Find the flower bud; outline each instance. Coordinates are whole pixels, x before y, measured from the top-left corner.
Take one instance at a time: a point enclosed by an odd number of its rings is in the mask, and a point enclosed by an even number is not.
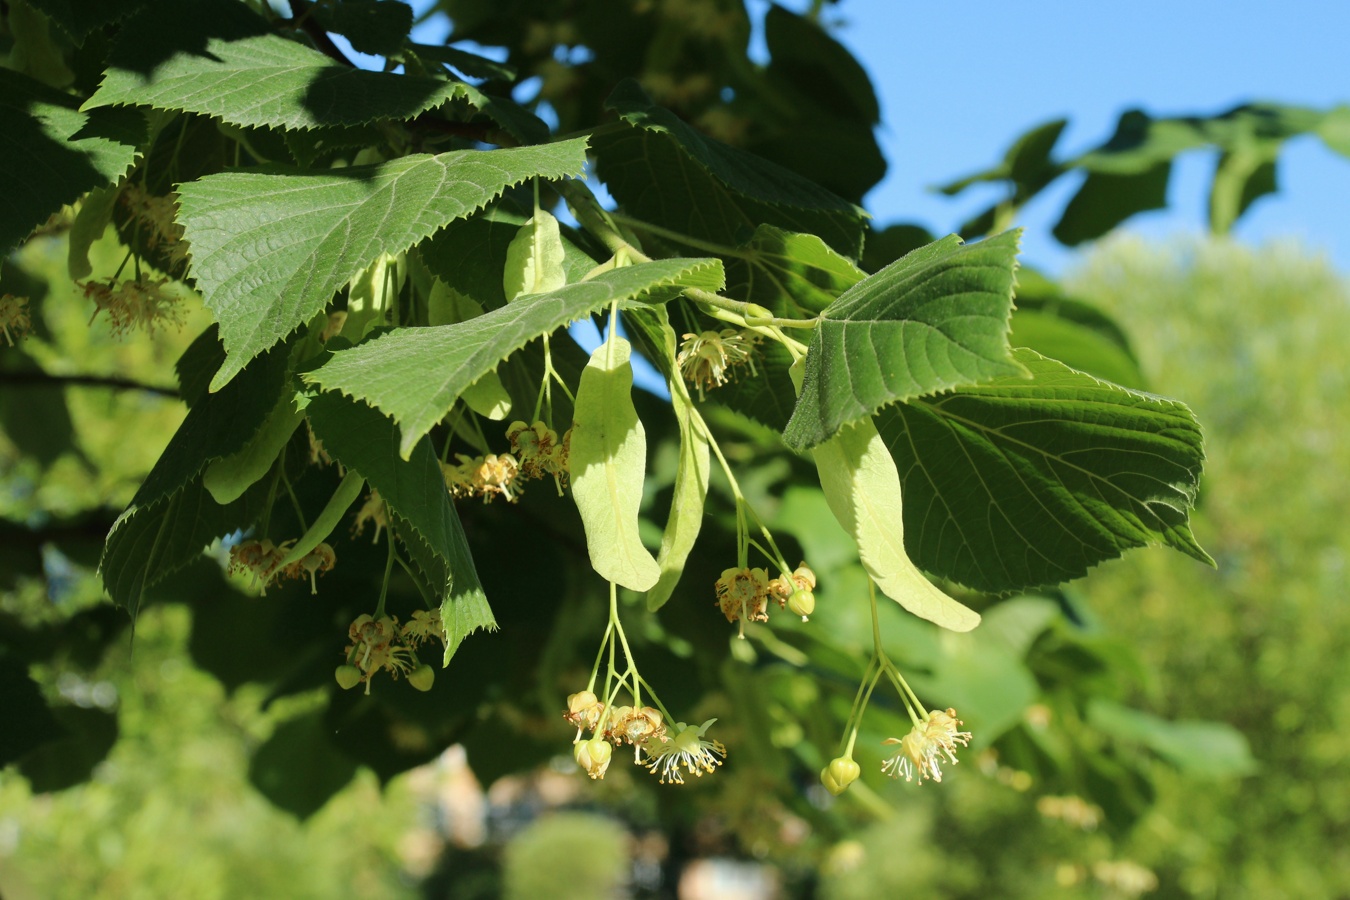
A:
[[[790,611],[805,618],[812,614],[815,608],[815,600],[813,591],[798,589],[792,593],[787,602],[787,606]]]
[[[820,775],[820,779],[823,786],[833,795],[838,796],[843,792],[844,788],[839,786],[830,771],[829,766],[821,770]]]
[[[416,689],[423,692],[428,691],[432,688],[434,682],[435,674],[434,669],[425,663],[419,666],[407,676],[409,684]]]
[[[574,743],[574,757],[580,766],[586,770],[590,778],[598,780],[603,778],[612,758],[613,746],[602,737],[597,736],[587,741]]]
[[[861,770],[859,764],[850,757],[839,757],[831,761],[826,770],[840,789],[835,793],[840,793],[861,776]]]
[[[350,689],[361,681],[362,675],[359,669],[353,665],[344,665],[337,667],[335,673],[335,678],[340,687],[345,690]]]

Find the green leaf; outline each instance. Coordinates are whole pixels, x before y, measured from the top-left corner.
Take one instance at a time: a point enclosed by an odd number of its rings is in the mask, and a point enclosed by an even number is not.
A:
[[[398,456],[398,427],[374,408],[334,393],[324,393],[311,400],[305,410],[316,436],[335,460],[364,477],[381,496],[394,517],[395,533],[403,540],[442,603],[443,619],[448,605],[453,615],[445,620],[447,631],[456,615],[465,618],[459,638],[475,628],[497,628],[486,601],[458,515],[449,500],[440,466],[428,439],[417,442],[406,461]]]
[[[101,238],[111,220],[118,193],[114,186],[106,186],[90,191],[81,203],[68,237],[67,271],[71,281],[81,281],[89,277],[93,269],[88,257],[91,246]]]
[[[1116,738],[1136,742],[1149,748],[1186,775],[1209,780],[1250,775],[1259,768],[1245,737],[1236,729],[1225,723],[1193,720],[1171,721],[1100,698],[1093,698],[1089,703],[1087,714],[1088,724]]]
[[[911,613],[947,629],[964,633],[978,626],[981,616],[936,588],[913,564],[905,547],[901,480],[894,461],[871,421],[864,419],[842,427],[834,437],[812,449],[823,493],[830,508],[842,527],[857,541],[860,562],[881,591]]]
[[[135,138],[120,114],[88,116],[77,111],[77,100],[18,73],[0,67],[0,255],[8,251],[65,204],[73,203],[86,192],[115,182],[132,164],[135,152]]]
[[[1166,207],[1166,193],[1171,170],[1171,161],[1164,161],[1140,172],[1090,172],[1078,191],[1069,202],[1053,230],[1054,236],[1062,243],[1072,246],[1100,237],[1136,213]]]
[[[760,225],[750,240],[739,248],[740,254],[728,262],[728,295],[764,306],[782,317],[813,316],[825,310],[846,290],[865,278],[865,273],[850,260],[833,251],[819,237],[785,231],[770,225]]]
[[[336,353],[330,361],[303,377],[325,390],[338,390],[388,412],[399,424],[403,434],[399,452],[406,457],[420,438],[442,419],[465,389],[527,343],[606,306],[647,296],[692,287],[718,291],[724,281],[720,262],[713,259],[675,259],[650,262],[606,272],[589,281],[570,285],[552,293],[524,298],[462,324],[397,330],[354,348]]]
[[[592,355],[577,390],[569,457],[572,494],[583,523],[591,566],[602,578],[638,592],[653,589],[661,575],[661,568],[641,542],[638,525],[646,463],[646,433],[633,405],[630,344],[613,333]]]
[[[242,4],[228,0],[199,0],[193,3],[159,0],[123,25],[102,83],[84,107],[131,105],[200,113],[237,126],[303,129],[411,118],[465,94],[462,84],[441,79],[374,72],[339,65],[320,52],[274,34],[268,24]]]
[[[1282,141],[1251,141],[1221,154],[1211,187],[1210,202],[1210,229],[1216,234],[1227,234],[1235,223],[1254,201],[1277,190],[1276,160]]]
[[[906,544],[914,560],[925,570],[982,591],[1003,592],[1059,583],[1084,575],[1090,567],[1140,545],[1165,544],[1203,562],[1213,564],[1191,534],[1188,519],[1204,458],[1202,434],[1193,414],[1182,404],[1104,382],[1021,348],[1012,355],[1032,378],[1008,377],[891,407],[878,416],[877,425],[904,479]]]
[[[146,0],[27,0],[35,7],[40,10],[72,38],[78,45],[90,32],[124,18],[141,7]]]
[[[318,4],[313,12],[325,30],[343,35],[357,52],[389,57],[401,48],[413,25],[413,9],[407,3],[376,0],[337,0],[339,2]]]
[[[613,92],[607,103],[629,127],[595,135],[594,150],[603,180],[623,207],[638,217],[691,236],[733,246],[760,224],[767,223],[792,231],[816,234],[840,253],[855,259],[861,254],[865,212],[801,176],[762,159],[707,138],[672,113],[652,104],[634,81],[624,81]]]
[[[863,418],[892,403],[1022,372],[1010,357],[1007,339],[1019,232],[1009,232],[977,243],[965,244],[953,235],[913,252],[845,292],[822,315],[810,344],[800,398],[784,433],[784,441],[795,450],[812,447],[832,437],[843,425]]]
[[[660,573],[657,583],[648,591],[646,601],[648,610],[655,611],[665,604],[677,585],[701,529],[710,473],[710,451],[708,439],[683,380],[677,373],[669,381],[672,408],[676,416],[680,435],[679,453],[672,494],[671,507],[656,560]],[[661,309],[667,357],[673,360],[675,355],[675,335]]]
[[[457,69],[461,74],[471,78],[492,79],[511,82],[517,79],[517,70],[512,66],[453,47],[415,43],[410,47],[420,58]]]
[[[503,293],[509,303],[524,294],[550,293],[566,285],[565,252],[557,219],[545,210],[539,210],[522,225],[508,246],[503,274]]]
[[[180,186],[180,217],[192,251],[194,277],[217,321],[228,356],[212,383],[213,390],[228,382],[254,356],[277,342],[325,308],[337,291],[381,254],[400,253],[454,219],[466,217],[493,200],[506,188],[531,177],[558,178],[581,173],[586,142],[580,139],[547,146],[493,151],[457,151],[434,156],[415,155],[387,163],[313,175],[223,173]]]
[[[286,391],[279,396],[275,405],[249,442],[236,452],[209,464],[203,474],[203,484],[218,503],[225,504],[237,499],[248,488],[266,475],[289,441],[292,434],[305,417],[296,407],[293,392]]]

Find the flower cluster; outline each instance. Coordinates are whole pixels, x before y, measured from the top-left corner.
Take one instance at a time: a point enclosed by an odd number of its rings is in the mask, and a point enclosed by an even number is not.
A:
[[[515,502],[520,494],[520,489],[513,486],[520,474],[520,466],[510,453],[498,454],[489,454],[472,458],[462,454],[456,454],[459,464],[441,463],[442,472],[448,492],[455,498],[481,496],[486,504],[496,496],[502,496],[509,502]]]
[[[899,744],[901,750],[883,763],[883,772],[897,778],[902,777],[911,782],[917,776],[920,783],[926,778],[940,783],[942,779],[940,766],[944,760],[952,765],[957,763],[956,746],[967,746],[972,733],[957,730],[962,723],[956,716],[955,709],[944,710],[932,710],[902,738],[888,738],[883,743],[889,745]]]
[[[734,369],[743,365],[748,366],[752,375],[756,374],[753,360],[757,337],[753,334],[727,328],[720,331],[707,330],[697,334],[690,333],[683,335],[676,361],[684,378],[698,388],[700,400],[704,399],[705,390],[719,387],[727,382]]]
[[[814,611],[815,602],[813,592],[817,582],[814,572],[803,562],[792,572],[770,580],[764,568],[727,568],[715,583],[716,603],[729,622],[740,622],[740,636],[744,638],[744,622],[768,622],[768,600],[776,600],[780,608],[786,607],[804,618]]]
[[[669,729],[660,710],[650,707],[621,706],[610,708],[591,691],[587,690],[570,695],[564,718],[578,729],[574,744],[574,757],[592,779],[602,779],[612,761],[613,751],[626,743],[634,747],[634,763],[659,776],[660,783],[684,784],[683,766],[686,772],[697,777],[715,771],[727,754],[721,742],[706,739],[704,735],[715,719],[694,728],[681,722]],[[582,740],[583,732],[593,732],[589,739]]]
[[[138,325],[153,335],[156,328],[164,324],[177,326],[182,324],[182,313],[177,296],[166,290],[169,283],[167,279],[150,279],[142,277],[118,283],[112,278],[106,282],[92,281],[82,284],[85,295],[96,305],[94,317],[100,312],[107,312],[114,335],[121,335]]]
[[[264,593],[268,584],[278,580],[293,579],[298,580],[308,575],[311,582],[311,594],[317,594],[316,575],[332,570],[335,564],[335,554],[331,546],[322,542],[306,555],[284,566],[281,565],[295,543],[294,538],[278,545],[266,538],[243,541],[231,547],[229,570],[232,574],[244,574],[252,577],[256,586]]]
[[[429,613],[415,613],[412,620],[400,627],[397,617],[361,615],[349,625],[350,646],[345,649],[346,663],[336,669],[335,678],[342,689],[349,689],[358,683],[365,682],[365,693],[369,695],[371,678],[381,670],[387,670],[395,680],[405,674],[413,687],[422,691],[430,690],[434,682],[434,669],[417,661],[413,650],[431,635],[444,640],[443,628]]]
[[[145,247],[149,249],[161,248],[170,263],[175,265],[186,261],[189,246],[183,241],[184,229],[175,219],[176,192],[163,196],[150,195],[137,183],[125,185],[118,199],[137,222],[145,226],[140,232]]]
[[[32,324],[27,308],[28,298],[15,296],[10,294],[0,295],[0,332],[8,345],[13,346],[17,340],[25,336],[31,328]]]
[[[519,462],[521,478],[529,480],[551,475],[560,493],[568,481],[571,429],[564,433],[560,439],[555,431],[539,420],[530,425],[518,420],[512,422],[508,428],[506,435],[511,444],[511,452]]]

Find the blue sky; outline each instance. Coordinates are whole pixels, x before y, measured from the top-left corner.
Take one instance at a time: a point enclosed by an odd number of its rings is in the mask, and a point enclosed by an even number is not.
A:
[[[1280,4],[1250,0],[1132,0],[1128,3],[1037,2],[891,2],[887,0],[846,0],[828,13],[843,22],[835,32],[872,73],[883,111],[882,145],[891,166],[886,180],[865,199],[878,222],[914,220],[940,233],[952,230],[991,201],[991,194],[950,199],[924,189],[994,164],[1017,133],[1057,116],[1070,118],[1059,151],[1074,153],[1107,139],[1121,110],[1134,106],[1156,114],[1215,113],[1250,100],[1270,100],[1323,108],[1350,101],[1350,3],[1345,0],[1289,0]],[[1313,136],[1290,141],[1280,161],[1280,193],[1256,203],[1234,230],[1240,240],[1256,242],[1296,235],[1308,246],[1324,250],[1342,271],[1350,271],[1350,160],[1330,152]],[[1184,156],[1174,168],[1167,210],[1136,216],[1125,227],[1153,237],[1203,230],[1213,155],[1202,153]],[[1059,184],[1025,210],[1024,259],[1055,273],[1063,270],[1074,255],[1052,239],[1049,232],[1077,184]]]

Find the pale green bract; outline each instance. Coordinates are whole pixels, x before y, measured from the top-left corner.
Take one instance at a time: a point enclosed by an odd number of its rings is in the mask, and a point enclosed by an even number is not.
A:
[[[548,293],[566,285],[565,252],[557,219],[546,211],[540,210],[523,224],[508,247],[503,277],[503,289],[508,303],[525,294]]]
[[[632,377],[629,342],[613,334],[594,352],[581,377],[577,393],[570,449],[570,468],[573,496],[584,525],[590,563],[599,576],[635,591],[648,591],[658,582],[662,570],[640,540],[638,523],[646,461],[646,434],[631,399]]]
[[[936,588],[913,564],[904,547],[901,484],[896,466],[870,419],[864,419],[843,427],[836,436],[812,449],[825,499],[838,521],[858,543],[860,561],[879,589],[911,613],[955,632],[969,631],[978,625],[981,616]]]
[[[211,462],[203,474],[203,484],[216,502],[223,505],[231,502],[239,497],[270,470],[277,457],[303,419],[303,413],[297,410],[293,393],[285,390],[257,432],[242,449],[231,455]]]

